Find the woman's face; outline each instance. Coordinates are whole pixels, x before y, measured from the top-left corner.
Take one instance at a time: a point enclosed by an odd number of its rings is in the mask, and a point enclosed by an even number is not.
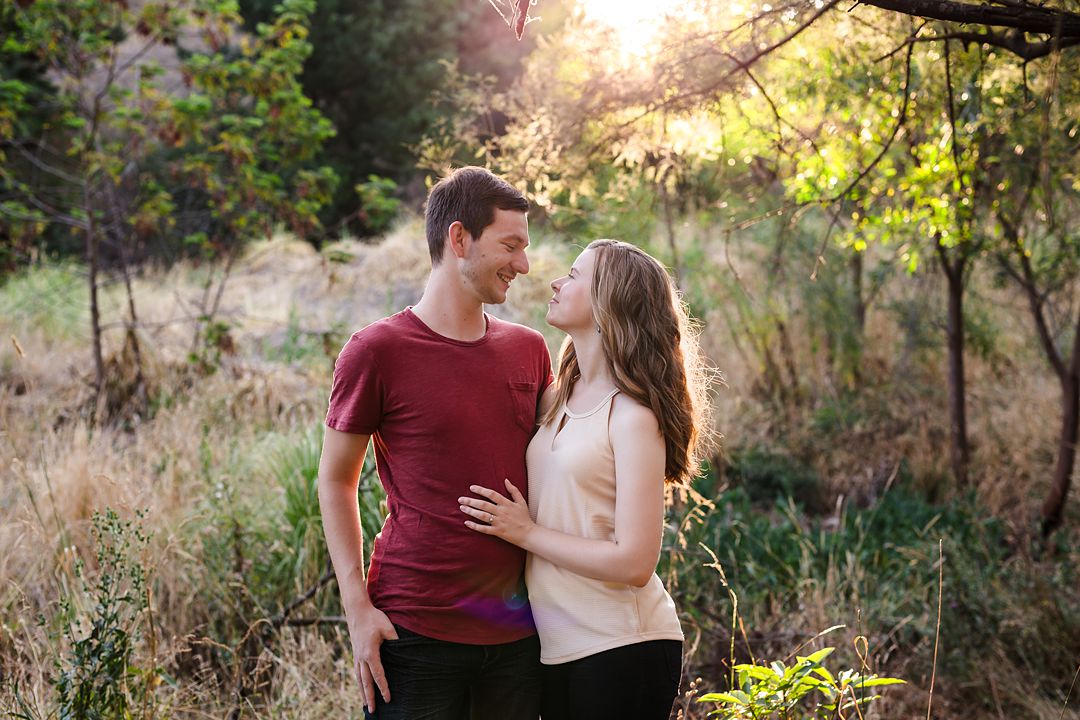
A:
[[[596,250],[586,250],[578,256],[567,274],[549,283],[554,293],[549,303],[546,319],[549,324],[568,333],[577,330],[593,330],[596,324],[593,316],[591,293],[596,257]]]

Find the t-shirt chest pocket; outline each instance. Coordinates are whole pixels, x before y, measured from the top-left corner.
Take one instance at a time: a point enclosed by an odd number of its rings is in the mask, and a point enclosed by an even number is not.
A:
[[[537,399],[537,382],[522,378],[516,378],[508,381],[508,390],[510,397],[510,408],[516,422],[523,430],[532,431],[536,425]]]

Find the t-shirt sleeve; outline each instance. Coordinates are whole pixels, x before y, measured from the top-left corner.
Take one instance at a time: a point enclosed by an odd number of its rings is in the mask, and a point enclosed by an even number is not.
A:
[[[332,429],[354,434],[371,435],[378,429],[382,419],[384,401],[384,388],[380,372],[369,342],[361,334],[354,334],[341,351],[335,363],[333,382],[325,424]]]

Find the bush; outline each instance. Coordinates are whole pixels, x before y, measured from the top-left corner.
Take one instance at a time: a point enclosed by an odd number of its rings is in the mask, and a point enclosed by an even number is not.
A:
[[[828,646],[805,657],[798,657],[792,666],[776,660],[768,666],[753,664],[741,664],[734,667],[738,678],[737,687],[722,693],[709,693],[697,699],[699,703],[716,703],[717,708],[709,716],[729,720],[753,720],[776,717],[780,720],[795,720],[799,718],[816,718],[822,720],[832,720],[845,717],[845,712],[867,705],[880,697],[866,689],[905,683],[900,679],[861,674],[849,669],[833,674],[821,662],[835,650]],[[807,709],[813,714],[804,714]]]
[[[92,534],[95,546],[96,578],[88,579],[84,560],[77,559],[73,568],[73,589],[62,597],[57,617],[67,649],[56,660],[56,711],[60,719],[91,720],[132,717],[136,709],[147,710],[159,672],[155,666],[141,667],[133,660],[143,615],[148,609],[147,573],[138,556],[150,540],[137,523],[122,520],[113,509],[92,517]],[[15,714],[28,720],[31,716]]]
[[[13,329],[23,328],[33,328],[56,340],[78,338],[86,325],[89,317],[86,300],[86,282],[80,271],[72,264],[61,263],[26,268],[0,285],[0,317],[7,319]]]
[[[792,498],[810,511],[822,510],[823,501],[820,480],[813,469],[800,464],[788,455],[756,445],[746,449],[733,451],[727,472],[731,483],[744,489],[753,503],[770,505],[779,499]]]

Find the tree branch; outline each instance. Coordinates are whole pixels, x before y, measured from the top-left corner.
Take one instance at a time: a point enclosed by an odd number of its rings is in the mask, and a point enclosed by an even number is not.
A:
[[[914,45],[909,43],[905,64],[905,74],[903,90],[903,98],[897,119],[890,136],[877,155],[870,164],[865,167],[854,180],[850,183],[839,193],[825,202],[833,203],[847,196],[876,166],[880,162],[891,147],[904,123],[910,98],[910,84],[912,60]]]
[[[1060,9],[1023,3],[1010,3],[1005,7],[946,0],[859,0],[861,4],[916,17],[987,27],[1002,27],[1029,33],[1052,35],[1062,38],[1080,38],[1080,14]]]

